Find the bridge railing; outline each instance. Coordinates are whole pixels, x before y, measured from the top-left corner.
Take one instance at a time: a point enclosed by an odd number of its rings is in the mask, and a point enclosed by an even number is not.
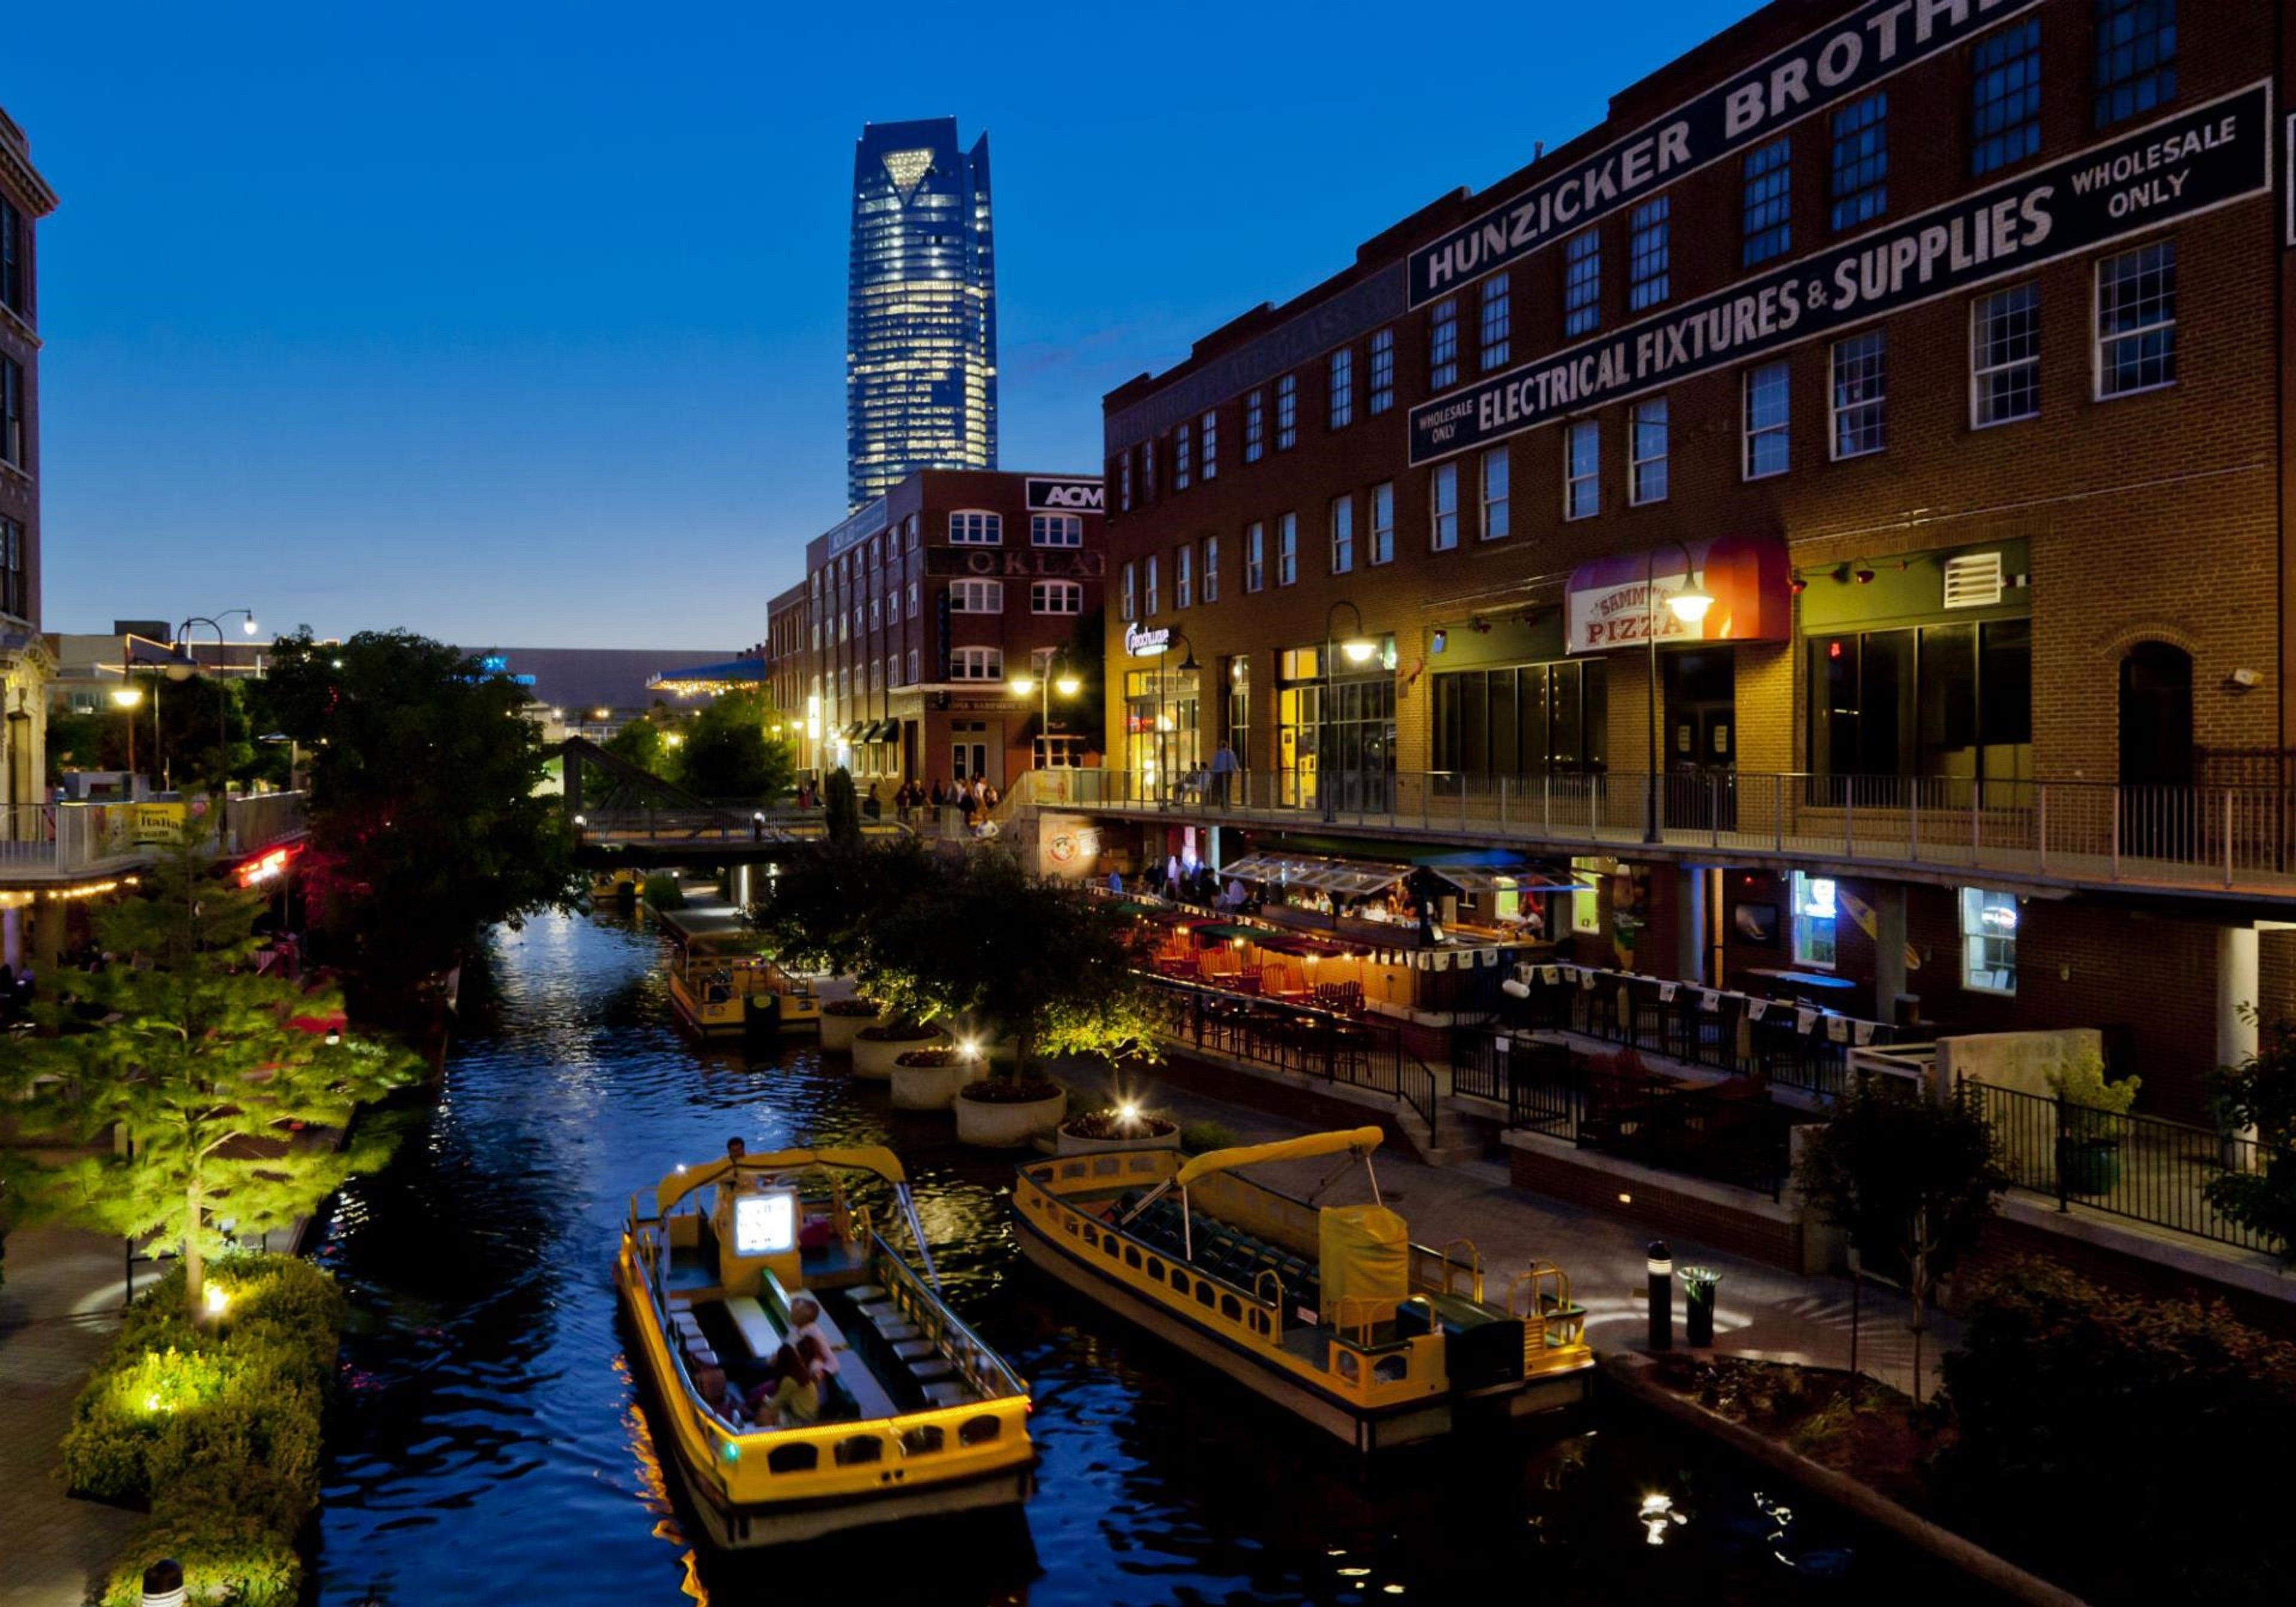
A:
[[[32,804],[0,808],[0,873],[40,876],[102,873],[149,860],[196,814],[203,815],[208,805],[198,799],[158,798],[135,800]],[[226,801],[224,836],[215,851],[238,855],[266,848],[299,833],[305,828],[305,794],[293,792],[234,797]]]

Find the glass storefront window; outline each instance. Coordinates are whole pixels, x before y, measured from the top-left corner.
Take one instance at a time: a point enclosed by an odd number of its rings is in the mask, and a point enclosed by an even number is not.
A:
[[[2020,917],[2015,896],[1971,887],[1961,890],[1960,909],[1964,954],[1963,986],[1970,990],[2012,995],[2016,991],[2016,938]]]
[[[1285,650],[1279,657],[1277,751],[1279,800],[1288,807],[1306,808],[1327,803],[1352,811],[1384,811],[1392,806],[1396,741],[1393,637],[1383,637],[1378,655],[1359,668],[1336,656],[1330,678],[1324,676],[1320,647]]]
[[[1813,636],[1807,643],[1808,768],[1817,775],[1941,778],[1996,783],[2031,777],[2030,621],[2013,619]]]
[[[1603,737],[1607,723],[1604,666],[1599,661],[1521,665],[1443,674],[1433,676],[1431,747],[1435,771],[1476,777],[1535,777],[1548,774],[1599,773],[1606,767]]]
[[[1142,669],[1126,672],[1125,765],[1136,797],[1168,797],[1199,768],[1201,762],[1198,678],[1195,671]]]

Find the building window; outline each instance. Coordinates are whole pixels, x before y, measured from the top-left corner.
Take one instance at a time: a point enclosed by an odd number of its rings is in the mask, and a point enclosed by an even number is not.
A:
[[[906,660],[906,684],[913,685],[918,684],[920,669],[918,649],[913,647],[907,651]]]
[[[1479,289],[1479,358],[1480,369],[1485,373],[1502,367],[1509,361],[1511,348],[1511,294],[1509,275],[1504,270],[1486,279]]]
[[[1128,450],[1118,459],[1119,500],[1120,511],[1129,512],[1133,504],[1133,469],[1131,454]]]
[[[1218,415],[1216,411],[1206,411],[1200,419],[1200,442],[1201,478],[1207,484],[1217,477]]]
[[[1630,216],[1628,303],[1630,310],[1639,311],[1665,300],[1669,293],[1670,268],[1670,197],[1660,196],[1634,207]]]
[[[1437,551],[1453,550],[1458,544],[1458,499],[1456,463],[1437,465],[1430,474],[1431,548]]]
[[[986,646],[964,646],[950,650],[949,676],[951,680],[996,681],[1003,679],[1003,656],[1001,648]]]
[[[2013,996],[2016,990],[2016,936],[2019,921],[2018,902],[2014,895],[1967,887],[1959,893],[1964,966],[1963,986],[1969,990]]]
[[[1128,622],[1140,618],[1136,611],[1136,565],[1128,561],[1121,568],[1120,581],[1121,615]]]
[[[0,354],[0,461],[21,469],[26,463],[24,375],[22,366],[12,359]]]
[[[1264,526],[1256,521],[1246,527],[1244,537],[1245,573],[1244,582],[1246,593],[1258,593],[1264,588]]]
[[[1082,546],[1082,516],[1071,514],[1038,513],[1031,516],[1031,542],[1033,546],[1043,548],[1074,548]]]
[[[1832,389],[1832,451],[1836,460],[1881,452],[1885,446],[1885,409],[1887,381],[1886,333],[1878,327],[1833,343],[1831,353]]]
[[[1255,389],[1248,393],[1245,403],[1245,417],[1243,456],[1247,463],[1259,461],[1264,453],[1264,391]]]
[[[0,304],[21,316],[29,316],[25,293],[26,276],[23,266],[24,224],[21,215],[4,197],[0,197]]]
[[[1188,488],[1193,481],[1193,455],[1192,425],[1183,422],[1175,430],[1175,456],[1173,488],[1176,492]]]
[[[1352,350],[1343,348],[1330,354],[1328,364],[1329,403],[1329,428],[1335,430],[1351,423],[1354,414]]]
[[[952,582],[948,590],[950,612],[980,614],[1003,612],[1003,583],[997,580],[967,578]]]
[[[1792,906],[1793,956],[1796,964],[1832,969],[1836,963],[1837,892],[1834,879],[1810,876],[1798,871],[1792,873],[1790,889]]]
[[[1288,450],[1295,446],[1297,439],[1297,376],[1287,374],[1277,380],[1275,387],[1275,447],[1278,451]]]
[[[1784,473],[1789,466],[1789,389],[1787,364],[1782,360],[1747,371],[1743,382],[1743,479],[1751,480]]]
[[[1591,227],[1570,238],[1564,246],[1564,332],[1567,339],[1593,332],[1600,324],[1600,290],[1601,240],[1599,228]]]
[[[1393,406],[1395,363],[1394,337],[1392,328],[1375,331],[1369,340],[1369,413],[1375,416],[1389,411]]]
[[[1205,535],[1201,543],[1201,600],[1206,604],[1217,603],[1219,593],[1219,560],[1218,539],[1216,535]]]
[[[1192,606],[1193,593],[1193,550],[1192,545],[1184,545],[1175,550],[1175,609],[1185,609]]]
[[[1242,767],[1250,769],[1250,701],[1249,658],[1239,654],[1227,661],[1226,720],[1224,733],[1226,742]]]
[[[29,603],[26,531],[23,524],[11,518],[0,516],[0,613],[29,620]]]
[[[1485,450],[1480,458],[1481,540],[1503,539],[1511,534],[1510,485],[1510,465],[1507,447],[1503,445]]]
[[[1809,770],[1818,775],[1938,778],[1948,783],[2017,784],[2031,778],[2032,676],[2030,620],[2010,619],[1808,637],[1808,658]],[[1968,795],[1949,790],[1948,796],[1966,804]]]
[[[1669,402],[1660,397],[1637,403],[1629,413],[1629,505],[1640,505],[1666,500],[1668,494],[1669,469]]]
[[[1784,254],[1791,248],[1791,139],[1783,137],[1746,154],[1742,163],[1742,266],[1750,266]]]
[[[1832,116],[1831,224],[1835,231],[1846,230],[1881,215],[1887,206],[1887,95],[1878,91],[1836,111]]]
[[[2006,26],[1977,44],[1972,56],[1972,175],[1981,176],[2035,154],[2040,149],[2040,27],[2037,19]]]
[[[2099,263],[2096,271],[2096,395],[2103,399],[2167,385],[2176,381],[2177,242],[2167,239]]]
[[[1972,426],[1977,428],[2038,415],[2040,333],[2038,285],[2028,283],[1981,297],[1972,303]]]
[[[882,600],[873,595],[868,601],[868,613],[869,629],[873,632],[882,629]]]
[[[1455,384],[1458,378],[1458,304],[1456,296],[1447,297],[1436,304],[1430,316],[1428,347],[1429,359],[1429,386],[1431,391]]]
[[[1035,581],[1031,585],[1031,612],[1041,615],[1079,615],[1083,611],[1084,586],[1073,581]]]
[[[1569,521],[1593,516],[1599,512],[1599,426],[1595,420],[1583,420],[1571,422],[1566,430],[1564,462],[1565,481],[1564,516]]]
[[[1279,516],[1277,521],[1277,585],[1283,586],[1293,586],[1297,578],[1297,518],[1295,513],[1286,512]]]
[[[1370,563],[1382,566],[1392,561],[1394,554],[1394,489],[1392,482],[1382,482],[1372,487],[1369,494],[1370,510]]]
[[[1000,513],[975,511],[964,511],[950,513],[948,523],[948,540],[951,545],[1002,545],[1002,521]]]
[[[1329,510],[1330,568],[1332,574],[1350,573],[1354,567],[1355,547],[1354,537],[1353,499],[1351,496],[1344,496],[1332,499]]]
[[[907,584],[907,614],[911,619],[921,618],[919,582],[912,581]]]
[[[2100,128],[2166,102],[2176,95],[2176,0],[2096,0],[2095,40],[2095,124]]]
[[[1160,604],[1158,559],[1152,553],[1144,559],[1143,570],[1144,586],[1144,618],[1152,618],[1160,611]]]
[[[1435,770],[1486,778],[1600,774],[1607,769],[1607,691],[1603,661],[1595,659],[1437,674],[1431,677],[1429,731]]]

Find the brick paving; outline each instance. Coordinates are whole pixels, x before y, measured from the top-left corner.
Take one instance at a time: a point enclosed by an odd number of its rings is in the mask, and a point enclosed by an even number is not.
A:
[[[20,1227],[10,1234],[0,1298],[0,1607],[80,1607],[120,1554],[140,1520],[136,1514],[68,1496],[58,1475],[60,1442],[70,1421],[70,1405],[89,1367],[117,1329],[121,1306],[123,1269],[119,1240],[71,1230]]]

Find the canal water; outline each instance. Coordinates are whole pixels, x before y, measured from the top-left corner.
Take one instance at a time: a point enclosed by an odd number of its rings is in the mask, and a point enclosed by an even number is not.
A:
[[[808,1045],[762,1056],[697,1046],[675,1028],[653,938],[625,921],[548,917],[502,937],[472,996],[436,1105],[413,1113],[396,1160],[340,1196],[321,1252],[357,1303],[327,1475],[316,1573],[323,1603],[433,1607],[484,1600],[648,1607],[699,1599],[733,1605],[806,1596],[919,1603],[1442,1603],[1492,1599],[1622,1603],[1917,1603],[1960,1584],[1620,1407],[1553,1432],[1465,1454],[1415,1451],[1363,1477],[1333,1446],[1041,1277],[1019,1261],[1005,1219],[1007,1163],[956,1148],[946,1117],[899,1113]],[[714,1158],[737,1132],[754,1152],[801,1143],[888,1143],[906,1158],[953,1302],[1034,1384],[1041,1487],[1022,1514],[879,1531],[822,1552],[728,1564],[696,1554],[666,1489],[625,1355],[608,1269],[628,1200],[679,1162]]]

